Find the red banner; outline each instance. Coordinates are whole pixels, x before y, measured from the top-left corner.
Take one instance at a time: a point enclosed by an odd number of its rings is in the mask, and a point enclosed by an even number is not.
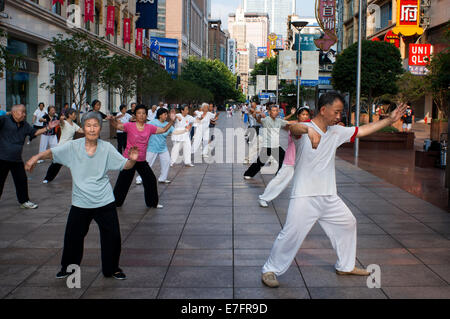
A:
[[[58,2],[62,5],[64,5],[64,0],[53,0],[52,3],[52,5],[54,5]]]
[[[123,31],[124,33],[123,38],[124,44],[129,43],[131,43],[130,37],[131,31],[131,21],[129,18],[125,18],[124,20]]]
[[[391,30],[387,32],[385,36],[384,41],[395,45],[398,49],[400,46],[400,39],[399,35],[396,34],[391,31],[393,30]]]
[[[85,0],[85,9],[84,18],[84,22],[88,22],[89,21],[94,22],[94,0]]]
[[[136,31],[137,31],[136,40],[136,52],[142,52],[142,43],[143,29],[141,28],[137,28]]]
[[[107,9],[107,17],[106,32],[106,36],[110,35],[114,35],[114,28],[115,10],[115,6],[108,6]]]

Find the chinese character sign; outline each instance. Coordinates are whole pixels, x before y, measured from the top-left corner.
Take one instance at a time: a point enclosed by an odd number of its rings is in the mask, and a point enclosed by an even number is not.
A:
[[[109,35],[114,35],[114,27],[115,11],[115,7],[113,6],[108,6],[107,9],[107,17],[106,32],[106,36]]]
[[[400,39],[398,35],[392,32],[392,30],[389,30],[386,34],[384,40],[384,41],[390,43],[394,45],[398,48],[400,47]]]
[[[397,0],[397,18],[396,27],[393,28],[393,32],[396,34],[401,34],[404,36],[411,36],[417,34],[423,34],[424,30],[420,26],[420,0]]]
[[[328,51],[332,45],[337,42],[336,29],[336,0],[316,0],[316,18],[320,26],[324,32],[324,37],[320,39],[315,39],[314,42],[316,46],[320,49],[324,51]]]
[[[136,52],[142,52],[142,41],[143,29],[139,28],[136,28]]]
[[[85,12],[84,21],[86,22],[91,21],[89,22],[94,22],[94,0],[85,0]]]
[[[129,43],[131,43],[130,35],[131,33],[131,22],[130,18],[126,18],[124,19],[123,34],[124,32],[123,36],[124,44]]]

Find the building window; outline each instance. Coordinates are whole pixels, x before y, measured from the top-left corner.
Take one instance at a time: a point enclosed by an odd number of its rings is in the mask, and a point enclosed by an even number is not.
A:
[[[389,23],[392,19],[392,4],[393,3],[389,2],[382,6],[381,5],[380,16],[381,19],[380,24],[380,28],[377,28],[377,31],[381,29],[383,29],[389,26]]]
[[[60,15],[61,15],[61,4],[58,2],[57,2],[53,5],[52,6],[52,12],[57,14]]]
[[[114,44],[118,45],[117,44],[118,34],[119,29],[118,31],[118,24],[116,20],[114,23]]]
[[[96,6],[95,8],[94,26],[94,31],[96,35],[99,35],[100,33],[100,11]]]

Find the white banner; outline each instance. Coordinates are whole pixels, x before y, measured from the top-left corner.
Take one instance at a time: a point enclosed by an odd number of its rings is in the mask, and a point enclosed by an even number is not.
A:
[[[282,79],[287,80],[296,80],[296,74],[297,68],[296,59],[297,53],[298,52],[289,50],[279,51],[279,79],[282,80]]]
[[[236,73],[236,40],[234,39],[228,39],[228,50],[227,65],[231,72],[234,74]]]
[[[265,92],[266,88],[266,86],[265,82],[266,76],[264,75],[257,75],[256,88],[256,93],[258,93]],[[268,85],[267,90],[270,91],[275,91],[276,89],[276,75],[268,75]]]
[[[302,63],[301,76],[301,80],[318,80],[319,78],[319,51],[303,51],[301,52],[302,56]]]

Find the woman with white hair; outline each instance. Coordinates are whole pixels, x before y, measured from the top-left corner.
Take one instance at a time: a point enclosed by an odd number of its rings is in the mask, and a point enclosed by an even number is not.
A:
[[[195,132],[194,139],[192,146],[192,153],[196,153],[201,144],[203,144],[203,148],[202,153],[204,157],[207,157],[208,149],[208,145],[210,136],[210,132],[209,128],[210,122],[218,119],[219,114],[215,114],[209,111],[209,103],[202,103],[201,112],[197,113],[197,120],[200,120],[200,123],[197,128]]]
[[[172,140],[173,144],[171,156],[171,166],[176,163],[179,156],[180,149],[182,148],[183,152],[184,165],[192,167],[194,166],[191,162],[191,144],[190,140],[189,133],[193,124],[195,120],[192,116],[189,115],[189,106],[186,105],[181,109],[181,113],[176,113],[176,119],[174,125],[174,131],[172,135]]]
[[[70,169],[72,177],[72,205],[68,217],[64,239],[64,245],[61,263],[61,270],[57,273],[56,278],[64,278],[68,276],[67,267],[72,264],[80,265],[83,254],[84,239],[88,232],[89,226],[93,219],[99,225],[101,246],[102,272],[105,277],[113,277],[117,279],[126,279],[126,276],[119,267],[119,263],[121,248],[121,235],[113,191],[107,174],[108,170],[128,170],[134,167],[139,154],[136,147],[130,148],[128,152],[128,159],[123,157],[111,143],[99,139],[102,123],[100,115],[95,112],[89,112],[82,120],[82,126],[86,137],[70,141],[34,156],[25,165],[26,170],[31,171],[39,159],[52,159],[56,163],[66,166]]]

